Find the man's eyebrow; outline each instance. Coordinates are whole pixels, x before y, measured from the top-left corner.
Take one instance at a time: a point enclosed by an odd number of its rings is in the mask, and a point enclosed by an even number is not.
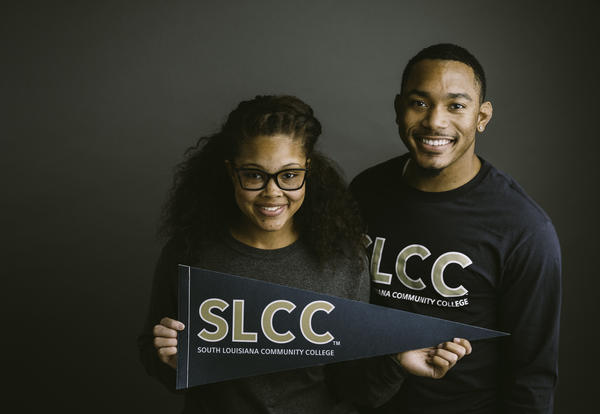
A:
[[[446,96],[447,99],[453,99],[462,98],[466,100],[471,101],[473,100],[469,94],[465,93],[448,93]],[[421,96],[426,98],[430,98],[431,96],[428,92],[416,89],[411,89],[413,90],[408,91],[407,95],[414,95]]]
[[[407,92],[407,96],[410,95],[416,95],[425,97],[429,98],[430,96],[430,94],[428,92],[416,89],[413,89]]]
[[[465,93],[451,93],[447,94],[447,96],[448,98],[453,99],[461,98],[465,99],[469,101],[472,101],[472,99],[469,94]]]

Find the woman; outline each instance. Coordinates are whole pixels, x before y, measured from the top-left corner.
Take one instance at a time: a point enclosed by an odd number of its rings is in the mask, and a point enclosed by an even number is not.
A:
[[[182,263],[207,269],[254,278],[260,275],[266,281],[356,300],[368,300],[369,281],[362,245],[363,228],[358,213],[341,177],[331,162],[313,149],[322,128],[308,105],[293,96],[259,96],[239,104],[217,134],[202,139],[187,152],[187,158],[179,167],[164,213],[162,231],[169,239],[157,264],[149,315],[139,342],[143,362],[148,372],[173,390],[177,355],[177,332],[185,328],[175,318],[177,307],[177,264]],[[314,413],[325,412],[356,412],[347,401],[342,401],[335,391],[360,386],[356,380],[350,381],[347,363],[325,368],[321,366],[294,370],[194,387],[185,392],[185,412],[225,413],[230,412]],[[467,341],[445,343],[437,348],[404,353],[392,358],[379,359],[369,365],[371,377],[385,376],[390,393],[396,390],[404,375],[400,365],[416,375],[441,376],[471,348]],[[363,397],[378,402],[386,396],[380,383],[377,395]],[[345,374],[335,377],[346,368]]]

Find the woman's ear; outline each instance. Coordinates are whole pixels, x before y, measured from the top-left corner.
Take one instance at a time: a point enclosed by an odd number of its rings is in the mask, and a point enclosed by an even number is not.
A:
[[[225,167],[229,176],[233,184],[235,181],[235,171],[234,171],[232,163],[228,160],[225,160],[224,163],[225,163]]]

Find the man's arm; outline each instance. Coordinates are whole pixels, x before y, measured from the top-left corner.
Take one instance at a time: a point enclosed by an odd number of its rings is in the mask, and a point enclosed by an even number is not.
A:
[[[559,323],[561,296],[561,262],[559,242],[551,222],[546,222],[524,237],[511,252],[502,275],[500,298],[499,328],[512,334],[503,341],[502,354],[503,375],[502,380],[502,413],[551,413],[553,409],[553,399],[558,376],[558,357]]]

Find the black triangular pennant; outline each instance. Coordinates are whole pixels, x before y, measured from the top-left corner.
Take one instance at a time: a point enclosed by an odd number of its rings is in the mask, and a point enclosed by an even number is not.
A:
[[[179,269],[179,319],[186,327],[178,336],[177,389],[237,378],[279,371],[394,353],[431,346],[458,337],[474,340],[492,338],[507,334],[501,332],[304,290],[237,276],[181,265]]]

